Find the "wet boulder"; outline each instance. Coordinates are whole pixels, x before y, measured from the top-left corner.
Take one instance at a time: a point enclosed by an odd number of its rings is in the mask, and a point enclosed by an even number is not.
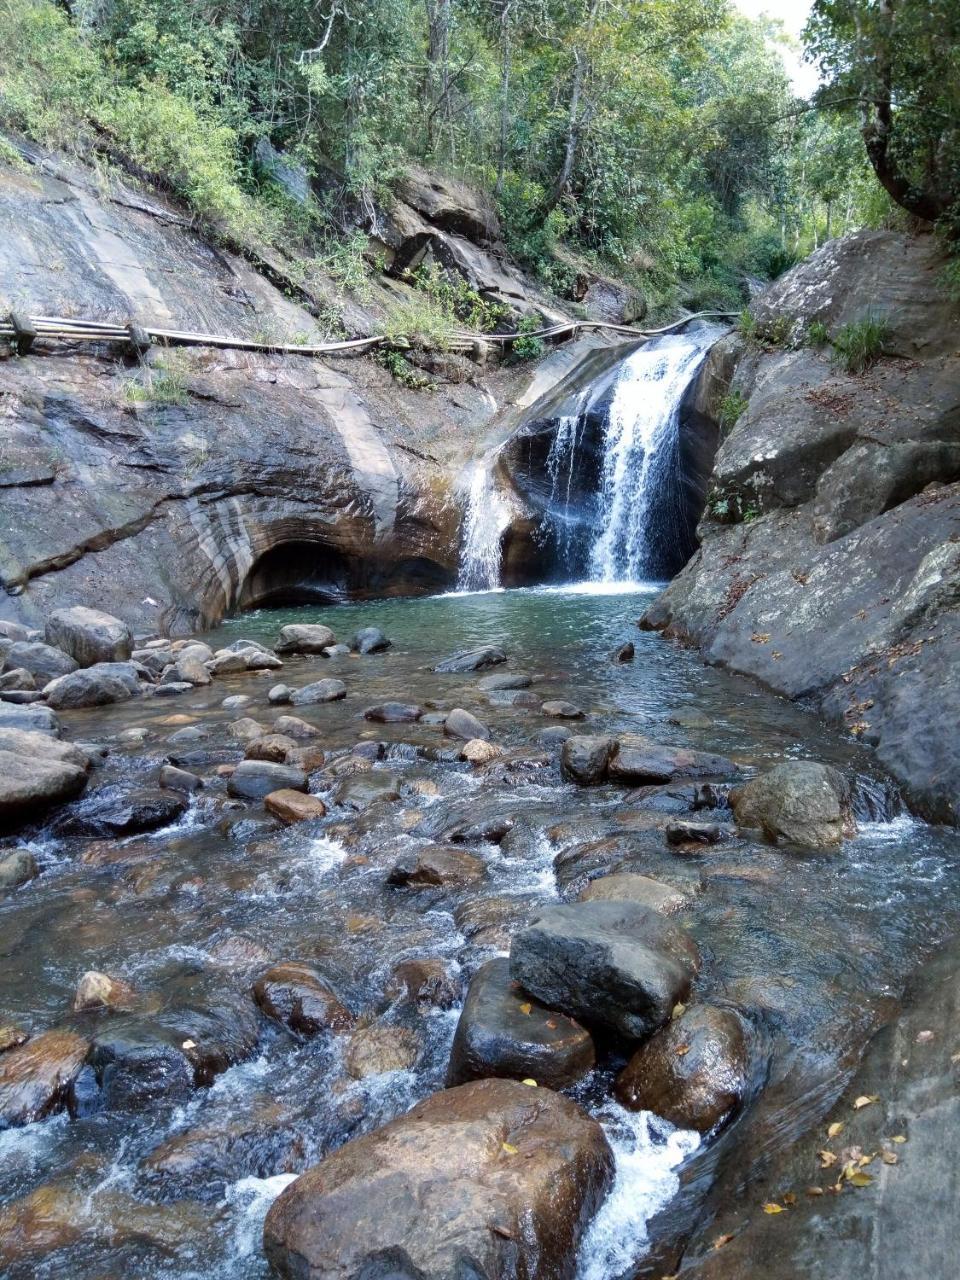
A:
[[[675,1005],[685,1000],[699,964],[696,946],[687,934],[655,911],[638,903],[622,901],[593,901],[547,908],[513,938],[510,954],[511,974],[525,990],[549,1007],[564,1012],[590,1026],[600,1026],[628,1039],[641,1040],[668,1021]]]
[[[497,646],[489,645],[470,650],[461,651],[443,660],[434,667],[434,672],[450,674],[466,673],[488,668],[506,661],[506,653]]]
[[[528,689],[532,683],[532,677],[526,673],[518,672],[497,673],[483,678],[478,682],[477,688],[485,692],[518,691]]]
[[[84,1063],[88,1049],[88,1040],[71,1031],[55,1029],[36,1036],[0,1055],[0,1130],[26,1124],[66,1109],[70,1102],[72,1086]]]
[[[326,1031],[338,1032],[348,1030],[353,1024],[353,1016],[319,972],[309,965],[296,962],[283,962],[262,975],[253,985],[254,999],[263,1012],[303,1036],[311,1037]]]
[[[335,679],[322,679],[292,692],[290,700],[293,705],[304,705],[321,704],[339,700],[345,698],[347,689],[343,681]]]
[[[640,735],[622,735],[617,741],[608,765],[608,776],[613,780],[633,785],[664,783],[680,778],[699,778],[717,776],[728,776],[736,772],[736,765],[730,760],[719,755],[658,743]]]
[[[355,1079],[363,1079],[371,1076],[412,1069],[416,1064],[420,1051],[420,1044],[415,1034],[406,1028],[383,1024],[374,1024],[354,1031],[350,1037],[346,1050],[344,1062],[348,1074]]]
[[[193,687],[204,687],[212,684],[212,677],[206,666],[198,661],[181,657],[175,664],[166,668],[162,674],[160,680],[161,686],[175,684],[187,684]]]
[[[44,734],[51,737],[60,737],[60,722],[55,712],[45,705],[15,705],[5,701],[0,701],[0,729],[17,729]]]
[[[459,738],[466,741],[477,740],[489,741],[491,735],[489,730],[485,725],[469,712],[461,708],[454,708],[448,713],[444,722],[444,733],[448,736]]]
[[[729,833],[729,829],[722,824],[685,820],[676,820],[668,823],[665,828],[665,838],[668,845],[676,847],[689,846],[705,846],[719,843],[725,839]]]
[[[626,901],[635,902],[666,915],[680,910],[690,902],[690,896],[686,893],[651,877],[636,873],[622,872],[603,876],[590,882],[579,894],[579,901]]]
[[[595,785],[605,780],[608,762],[615,745],[614,740],[604,736],[570,736],[564,741],[561,753],[561,773],[565,779],[583,785]]]
[[[451,972],[444,960],[437,956],[425,956],[401,961],[392,971],[386,989],[387,999],[413,1003],[418,1009],[427,1010],[434,1008],[448,1009],[457,1004],[462,996],[462,981],[457,973]]]
[[[93,970],[89,970],[82,975],[74,995],[73,1010],[77,1012],[100,1008],[123,1009],[133,1008],[137,1002],[137,994],[128,984],[105,973]]]
[[[469,844],[480,842],[490,843],[499,845],[514,828],[516,819],[511,815],[498,815],[493,817],[472,822],[468,821],[460,822],[444,830],[441,837],[445,842]]]
[[[289,704],[293,691],[290,687],[280,682],[279,684],[272,686],[268,692],[268,702],[272,705],[284,705]]]
[[[56,710],[98,706],[123,702],[140,695],[141,691],[138,673],[134,664],[130,662],[100,663],[54,679],[43,688],[48,706]]]
[[[121,837],[156,830],[172,823],[181,817],[187,807],[187,799],[179,792],[158,787],[145,787],[126,792],[111,787],[91,794],[71,813],[58,820],[56,826],[57,833],[61,835],[95,837]]]
[[[486,877],[487,871],[483,860],[461,849],[445,847],[441,845],[430,845],[411,850],[393,866],[387,880],[388,885],[410,888],[453,887],[476,883]]]
[[[707,1133],[732,1116],[743,1102],[750,1084],[751,1058],[749,1039],[744,1019],[732,1009],[696,1004],[686,1010],[643,1045],[616,1079],[615,1096],[629,1110],[651,1110],[679,1128]]]
[[[235,768],[228,781],[228,793],[234,797],[253,800],[262,800],[272,792],[285,789],[301,792],[307,792],[307,779],[305,774],[298,768],[268,761],[244,760]]]
[[[52,755],[36,751],[25,755],[19,750],[8,750],[0,746],[0,830],[17,828],[27,822],[39,819],[52,808],[80,796],[87,782],[87,770],[69,759],[59,759]],[[43,735],[25,734],[32,739]]]
[[[197,1184],[197,1193],[208,1199],[222,1198],[225,1183],[231,1183],[245,1177],[263,1178],[290,1171],[302,1164],[304,1141],[292,1116],[280,1105],[271,1101],[257,1106],[252,1115],[245,1114],[234,1122],[214,1124],[189,1129],[165,1140],[143,1160],[142,1167],[149,1177],[165,1180],[181,1188],[187,1179]]]
[[[196,774],[168,764],[161,767],[158,781],[161,788],[177,791],[186,795],[202,789],[204,784],[202,778]]]
[[[29,672],[39,686],[43,686],[56,678],[76,671],[79,665],[75,659],[58,647],[41,642],[19,641],[13,643],[7,650],[4,663],[4,670],[22,669]]]
[[[828,848],[838,846],[843,839],[855,833],[851,788],[846,778],[836,768],[816,762],[802,760],[784,762],[731,792],[730,800],[738,826],[748,829],[760,829],[770,840],[810,848]]]
[[[321,736],[321,732],[317,727],[298,717],[290,715],[280,715],[274,722],[273,731],[300,742],[309,741]]]
[[[378,723],[411,723],[417,721],[423,713],[423,709],[416,704],[393,701],[388,701],[365,709],[363,713],[364,719]]]
[[[320,819],[326,816],[326,806],[320,797],[303,793],[292,789],[283,788],[267,794],[264,799],[264,806],[268,813],[287,824]]]
[[[322,654],[324,649],[336,643],[336,636],[330,628],[319,624],[291,624],[282,628],[274,651],[281,653]]]
[[[45,640],[48,645],[55,646],[71,656],[82,669],[100,663],[122,662],[130,658],[132,650],[132,637],[129,627],[119,619],[102,611],[81,606],[55,610],[45,621]]]
[[[352,773],[343,778],[335,793],[334,798],[336,804],[356,812],[361,812],[380,802],[390,802],[398,800],[400,796],[398,775],[382,770],[372,770],[366,760],[361,762],[367,766],[367,771]]]
[[[385,652],[393,644],[379,628],[371,626],[360,629],[355,633],[350,642],[350,649],[363,655]]]
[[[290,752],[298,750],[296,740],[281,734],[266,734],[246,741],[244,754],[247,759],[284,763],[288,758]]]
[[[613,1182],[613,1157],[600,1125],[562,1095],[506,1080],[483,1080],[435,1094],[384,1127],[347,1143],[285,1189],[269,1210],[263,1231],[266,1257],[281,1276],[307,1280],[337,1276],[345,1280],[391,1276],[399,1280],[446,1280],[468,1276],[486,1280],[568,1280],[573,1275],[579,1238]]]
[[[558,1090],[573,1084],[595,1066],[595,1052],[590,1034],[572,1019],[548,1009],[527,995],[511,977],[509,959],[501,957],[485,963],[472,978],[453,1042],[447,1080],[449,1086],[487,1077],[536,1080],[537,1084]]]
[[[635,647],[634,642],[630,641],[625,643],[617,649],[613,655],[612,662],[620,664],[631,663],[635,657]]]
[[[583,719],[585,714],[581,709],[571,702],[563,700],[550,700],[542,703],[540,707],[542,714],[550,717],[564,719]]]
[[[32,854],[25,850],[17,850],[7,854],[0,854],[0,893],[18,888],[32,880],[40,873],[36,860]]]

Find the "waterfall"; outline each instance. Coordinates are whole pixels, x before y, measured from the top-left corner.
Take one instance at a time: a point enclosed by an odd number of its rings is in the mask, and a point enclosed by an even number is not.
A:
[[[601,480],[594,520],[594,534],[589,556],[589,578],[599,582],[637,581],[657,575],[658,543],[675,536],[677,512],[662,500],[675,478],[679,466],[680,408],[683,395],[717,335],[710,330],[661,338],[638,349],[624,361],[613,390],[604,431]]]
[[[493,471],[496,455],[496,451],[474,462],[472,467],[464,523],[457,591],[480,591],[497,589],[500,584],[500,545],[502,536],[511,519],[510,506],[494,482]]]

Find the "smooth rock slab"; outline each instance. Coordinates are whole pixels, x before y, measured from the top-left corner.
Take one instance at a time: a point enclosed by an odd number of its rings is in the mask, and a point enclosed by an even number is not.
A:
[[[385,1127],[348,1143],[286,1188],[268,1212],[264,1230],[265,1254],[279,1274],[292,1280],[453,1280],[571,1280],[580,1236],[613,1182],[613,1157],[600,1125],[563,1096],[506,1080],[483,1080],[437,1093]]]
[[[608,764],[608,774],[611,779],[634,785],[669,782],[679,778],[723,777],[736,773],[737,768],[733,761],[719,755],[658,743],[639,735],[624,735],[618,739]]]
[[[589,1026],[600,1026],[629,1039],[641,1040],[669,1020],[675,1004],[685,1001],[699,964],[696,946],[687,934],[650,909],[637,903],[618,901],[594,901],[547,908],[513,939],[510,955],[511,974],[524,989],[548,1006],[564,1012]]]
[[[346,695],[347,689],[344,682],[336,679],[322,679],[292,692],[290,702],[294,705],[305,705],[326,703],[343,699]]]
[[[47,619],[45,627],[45,640],[48,645],[55,646],[72,657],[80,667],[88,667],[98,663],[120,662],[130,658],[132,650],[132,637],[129,627],[119,619],[102,611],[81,606],[75,606],[54,611]]]
[[[440,673],[465,673],[484,669],[506,661],[506,653],[500,648],[496,646],[483,646],[476,649],[461,651],[442,661],[434,667],[434,671]]]
[[[574,1020],[546,1008],[526,994],[511,977],[509,959],[502,957],[488,961],[473,976],[453,1041],[447,1079],[449,1086],[487,1077],[536,1080],[537,1084],[556,1089],[567,1087],[583,1077],[595,1064],[595,1049],[589,1033]]]
[[[707,1005],[693,1005],[640,1048],[617,1078],[614,1093],[622,1105],[632,1110],[651,1110],[679,1128],[708,1132],[731,1118],[745,1098],[750,1082],[750,1044],[744,1020],[735,1011]]]

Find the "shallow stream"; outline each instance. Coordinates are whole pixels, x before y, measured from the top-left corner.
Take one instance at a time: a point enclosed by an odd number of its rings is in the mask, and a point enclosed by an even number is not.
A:
[[[218,646],[243,636],[270,645],[287,621],[324,621],[344,640],[360,626],[379,625],[394,643],[384,655],[287,659],[283,671],[222,677],[185,695],[63,715],[66,736],[110,748],[89,789],[151,783],[169,753],[207,779],[178,825],[118,842],[27,834],[44,874],[0,903],[0,1016],[34,1032],[69,1025],[92,1037],[108,1022],[133,1035],[157,1019],[187,1035],[221,1037],[232,1064],[205,1087],[126,1108],[101,1108],[92,1094],[83,1112],[0,1133],[0,1274],[11,1277],[160,1277],[248,1280],[265,1275],[259,1227],[272,1199],[295,1174],[344,1141],[391,1118],[442,1085],[465,982],[541,904],[580,886],[558,883],[553,859],[576,846],[606,839],[604,871],[629,866],[685,890],[692,901],[678,918],[697,940],[704,962],[695,995],[737,1001],[762,1021],[770,1052],[754,1105],[726,1137],[723,1160],[748,1169],[823,1113],[907,977],[960,920],[960,836],[905,816],[870,754],[791,704],[703,664],[696,656],[634,626],[652,589],[538,589],[247,614],[216,632]],[[529,672],[538,697],[570,699],[585,711],[582,732],[628,731],[730,755],[747,775],[785,758],[809,757],[837,764],[859,778],[860,832],[838,852],[802,856],[738,837],[695,854],[673,854],[663,841],[663,818],[690,810],[685,789],[577,788],[560,781],[557,745],[539,740],[553,720],[477,689],[484,674],[438,675],[431,668],[450,652],[484,643],[502,644],[511,670]],[[648,1115],[628,1116],[606,1100],[612,1059],[575,1092],[607,1125],[618,1156],[618,1185],[586,1241],[578,1266],[581,1280],[614,1280],[644,1253],[647,1220],[668,1203],[699,1157],[697,1140]],[[348,801],[364,805],[377,774],[382,797],[361,810],[333,801],[340,781],[320,772],[310,784],[330,805],[326,820],[282,829],[257,804],[230,800],[216,766],[243,756],[227,726],[241,714],[267,725],[290,711],[320,728],[329,764],[360,741],[388,744]],[[316,964],[362,1021],[403,1027],[417,1055],[412,1067],[353,1079],[345,1068],[345,1037],[299,1041],[257,1014],[249,986],[265,968],[282,959]],[[487,863],[486,881],[456,890],[391,888],[385,879],[401,853],[454,827],[509,816],[515,824],[501,844],[467,843]],[[508,753],[485,770],[464,765],[436,725],[369,723],[361,711],[388,698],[474,712]],[[104,970],[136,987],[146,1004],[137,1013],[72,1014],[76,981],[86,969]],[[440,956],[448,979],[441,1005],[407,1000],[393,975],[399,963]],[[319,706],[273,708],[265,695],[278,679],[297,687],[323,676],[343,678],[347,699]],[[147,1161],[163,1143],[191,1131],[181,1158]],[[610,655],[627,639],[637,646],[633,663],[613,664]],[[232,694],[252,699],[241,711],[220,706]],[[195,742],[168,741],[189,726],[198,730]]]

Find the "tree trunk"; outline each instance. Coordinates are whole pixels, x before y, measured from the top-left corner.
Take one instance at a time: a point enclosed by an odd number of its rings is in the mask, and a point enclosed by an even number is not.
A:
[[[573,172],[579,138],[580,122],[580,102],[584,71],[584,60],[579,48],[575,53],[575,63],[568,117],[564,154],[562,164],[545,206],[546,214],[556,207],[568,186]]]
[[[510,117],[510,109],[511,34],[510,25],[513,0],[503,0],[500,19],[500,44],[501,62],[499,139],[495,195],[499,199],[502,194],[504,184]]]
[[[428,29],[427,67],[425,91],[427,114],[427,148],[433,151],[440,127],[445,120],[450,123],[450,75],[449,52],[450,26],[450,0],[425,0]]]

